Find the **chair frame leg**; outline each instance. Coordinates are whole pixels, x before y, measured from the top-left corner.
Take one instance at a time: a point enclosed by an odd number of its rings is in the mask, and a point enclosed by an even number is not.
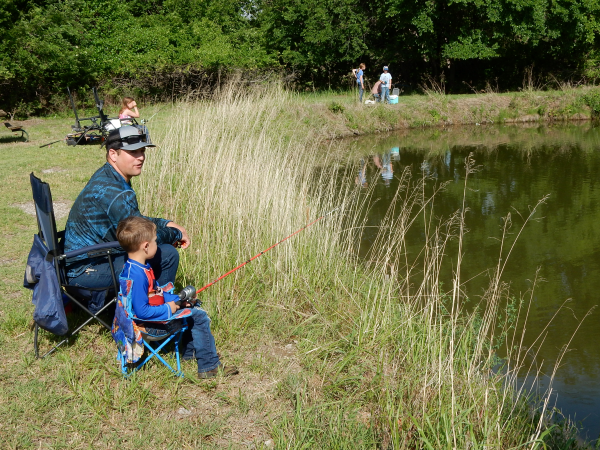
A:
[[[41,357],[42,359],[51,354],[58,349],[62,345],[70,340],[70,338],[77,334],[80,330],[93,320],[95,319],[101,323],[105,327],[109,330],[111,329],[105,322],[97,317],[97,315],[92,314],[88,309],[81,305],[78,301],[74,299],[67,293],[67,295],[92,316],[88,319],[71,333],[62,341],[56,345],[50,350]],[[37,340],[37,336],[38,326],[36,322],[36,324],[34,339],[34,345],[36,354],[36,358],[40,359],[39,358],[39,353]],[[114,298],[109,302],[107,303],[99,310],[97,314],[102,313],[107,307],[116,302],[116,298]]]
[[[125,357],[119,349],[118,352],[118,357],[121,363],[121,371],[125,378],[127,378],[139,370],[154,357],[155,357],[173,373],[176,377],[184,377],[183,371],[181,369],[181,362],[179,352],[179,345],[183,335],[184,328],[179,332],[170,336],[163,340],[157,348],[154,348],[144,339],[144,345],[150,352],[142,362],[130,371],[128,371]],[[163,348],[166,345],[173,340],[175,347],[176,363],[177,369],[176,371],[159,353]]]
[[[36,321],[34,328],[34,344],[35,358],[38,359],[39,359],[39,353],[38,338],[39,326]]]

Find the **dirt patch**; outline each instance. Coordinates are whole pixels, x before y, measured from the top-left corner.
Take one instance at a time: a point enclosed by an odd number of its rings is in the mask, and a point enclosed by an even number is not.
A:
[[[1,260],[0,258],[0,266],[4,266],[11,265],[17,262],[17,259],[2,258]]]
[[[42,173],[46,174],[49,173],[55,173],[66,172],[67,170],[57,166],[56,167],[52,167],[47,169],[42,170]]]
[[[65,217],[70,213],[71,203],[58,201],[59,202],[53,202],[54,212],[55,218],[58,219]],[[17,207],[23,211],[27,214],[32,215],[36,215],[35,206],[33,202],[29,202],[25,203],[13,204],[11,206]]]
[[[41,124],[45,122],[45,120],[40,118],[35,118],[33,119],[29,119],[21,121],[17,121],[17,120],[11,122],[11,123],[15,122],[14,123],[24,127],[36,125]]]

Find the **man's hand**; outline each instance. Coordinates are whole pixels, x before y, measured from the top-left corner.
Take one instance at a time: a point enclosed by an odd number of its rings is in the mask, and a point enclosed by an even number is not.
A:
[[[187,231],[184,228],[173,222],[169,222],[167,225],[168,227],[172,227],[176,228],[181,231],[182,235],[182,236],[179,242],[181,244],[181,248],[184,249],[190,246],[191,242],[191,240],[188,235]]]
[[[166,304],[168,304],[171,310],[171,313],[173,314],[181,307],[178,305],[174,302],[169,302]]]

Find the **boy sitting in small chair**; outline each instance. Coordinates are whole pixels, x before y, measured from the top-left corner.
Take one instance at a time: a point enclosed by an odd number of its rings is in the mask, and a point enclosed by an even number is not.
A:
[[[157,285],[152,267],[146,261],[153,258],[157,251],[157,244],[156,225],[148,219],[138,216],[131,216],[119,222],[116,234],[120,245],[128,254],[128,259],[125,263],[119,278],[121,287],[121,291],[125,288],[128,292],[119,292],[121,295],[130,299],[131,307],[136,319],[152,321],[164,321],[170,319],[180,307],[176,302],[180,300],[179,296],[167,291],[173,288],[172,282],[162,288]],[[205,311],[197,305],[188,304],[184,305],[191,308],[191,315],[188,319],[188,329],[183,336],[185,352],[183,358],[190,357],[195,353],[198,365],[198,378],[211,378],[217,376],[220,369],[225,377],[237,374],[239,370],[234,366],[225,367],[221,363],[216,350],[215,341],[210,329],[210,319]]]

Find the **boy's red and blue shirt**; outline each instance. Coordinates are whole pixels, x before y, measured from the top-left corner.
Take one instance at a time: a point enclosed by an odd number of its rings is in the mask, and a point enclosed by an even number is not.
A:
[[[136,319],[148,321],[161,321],[183,319],[191,316],[191,310],[187,308],[178,311],[173,315],[170,308],[166,303],[179,300],[178,295],[171,293],[174,287],[171,282],[162,287],[158,286],[152,269],[149,264],[143,264],[129,259],[125,264],[119,278],[120,289],[111,333],[121,353],[128,363],[136,363],[143,354],[144,348],[142,334],[145,326],[136,323]]]
[[[146,320],[150,320],[157,321],[170,319],[172,315],[170,307],[165,303],[179,300],[179,296],[170,292],[174,287],[172,283],[162,287],[158,286],[152,269],[149,264],[142,264],[136,261],[131,260],[127,260],[119,277],[120,287],[120,295],[126,297],[130,305],[135,318]]]

